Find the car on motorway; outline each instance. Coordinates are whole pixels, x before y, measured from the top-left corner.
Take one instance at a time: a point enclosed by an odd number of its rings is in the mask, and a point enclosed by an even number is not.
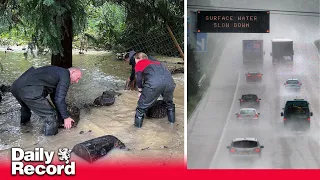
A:
[[[239,98],[240,103],[240,107],[252,108],[259,107],[260,105],[260,100],[262,99],[258,98],[259,97],[255,94],[243,94],[241,98],[240,100]]]
[[[264,147],[263,145],[260,145],[260,143],[257,138],[234,138],[231,143],[230,146],[227,146],[228,151],[229,149],[229,154],[232,156],[261,156],[261,152]]]
[[[285,88],[289,90],[300,91],[302,84],[300,80],[296,79],[287,79],[285,83],[284,84]]]
[[[249,82],[261,82],[262,80],[262,78],[263,74],[259,72],[249,72],[245,74],[246,76],[246,81]]]
[[[236,112],[237,119],[241,120],[240,119],[250,120],[250,119],[254,120],[258,120],[260,115],[255,108],[241,108],[239,112],[237,114]]]
[[[285,126],[286,125],[291,122],[292,123],[297,123],[301,125],[305,125],[310,126],[310,117],[313,116],[313,112],[310,112],[309,103],[309,102],[303,99],[296,99],[292,100],[286,101],[285,108],[283,108],[284,112],[281,112],[281,116],[283,116],[283,121]]]

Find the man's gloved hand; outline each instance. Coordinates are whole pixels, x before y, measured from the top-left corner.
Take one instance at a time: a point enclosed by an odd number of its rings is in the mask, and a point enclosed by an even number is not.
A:
[[[70,129],[72,126],[72,122],[76,122],[70,117],[65,119],[64,120],[64,126],[66,129]]]

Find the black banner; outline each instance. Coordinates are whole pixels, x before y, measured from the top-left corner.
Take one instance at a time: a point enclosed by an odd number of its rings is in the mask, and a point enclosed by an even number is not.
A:
[[[197,11],[198,21],[198,32],[201,33],[259,33],[270,33],[269,24],[269,19],[270,11]]]

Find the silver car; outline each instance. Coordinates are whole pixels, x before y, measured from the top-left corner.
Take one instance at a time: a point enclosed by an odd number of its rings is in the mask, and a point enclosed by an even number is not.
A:
[[[233,139],[230,146],[227,146],[228,151],[229,149],[229,154],[232,156],[261,156],[261,150],[265,147],[262,145],[260,145],[259,141],[255,138],[236,138],[234,139]]]
[[[237,119],[251,119],[258,120],[260,115],[261,114],[257,112],[256,109],[252,108],[244,108],[240,109],[239,113],[236,113]]]
[[[287,80],[284,84],[286,89],[299,91],[301,88],[302,82],[301,84],[300,80],[296,79],[287,79]]]

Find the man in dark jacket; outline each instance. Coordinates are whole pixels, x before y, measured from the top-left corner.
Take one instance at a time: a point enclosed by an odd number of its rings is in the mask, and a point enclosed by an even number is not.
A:
[[[135,67],[136,63],[134,57],[136,53],[134,50],[132,50],[130,51],[129,52],[125,54],[124,59],[127,62],[132,66],[132,68],[130,76],[127,80],[127,83],[129,87],[132,86],[136,86],[131,84],[134,83],[135,77]],[[155,61],[156,59],[154,57],[150,56],[148,56],[149,58],[149,60]]]
[[[137,82],[139,93],[139,98],[138,105],[136,109],[135,120],[134,125],[139,128],[142,127],[144,116],[144,114],[149,107],[158,99],[161,94],[166,105],[167,107],[168,122],[175,123],[175,105],[173,102],[173,93],[176,85],[168,69],[162,64],[158,61],[153,61],[149,60],[147,55],[143,53],[137,53],[135,56],[136,65],[135,70],[137,78]],[[144,82],[141,80],[144,79]]]
[[[74,121],[70,116],[67,110],[67,106],[65,100],[70,84],[78,83],[82,76],[80,69],[75,68],[71,68],[67,69],[55,66],[46,66],[35,69],[34,66],[30,68],[24,73],[13,83],[11,87],[11,91],[14,96],[21,105],[21,125],[24,125],[30,121],[31,114],[31,110],[38,115],[44,120],[44,135],[47,136],[55,135],[58,133],[59,121],[58,115],[59,117],[60,115],[64,122],[64,127],[67,129],[71,128]],[[50,104],[46,97],[46,96],[50,95],[51,99],[54,104],[55,108]]]

